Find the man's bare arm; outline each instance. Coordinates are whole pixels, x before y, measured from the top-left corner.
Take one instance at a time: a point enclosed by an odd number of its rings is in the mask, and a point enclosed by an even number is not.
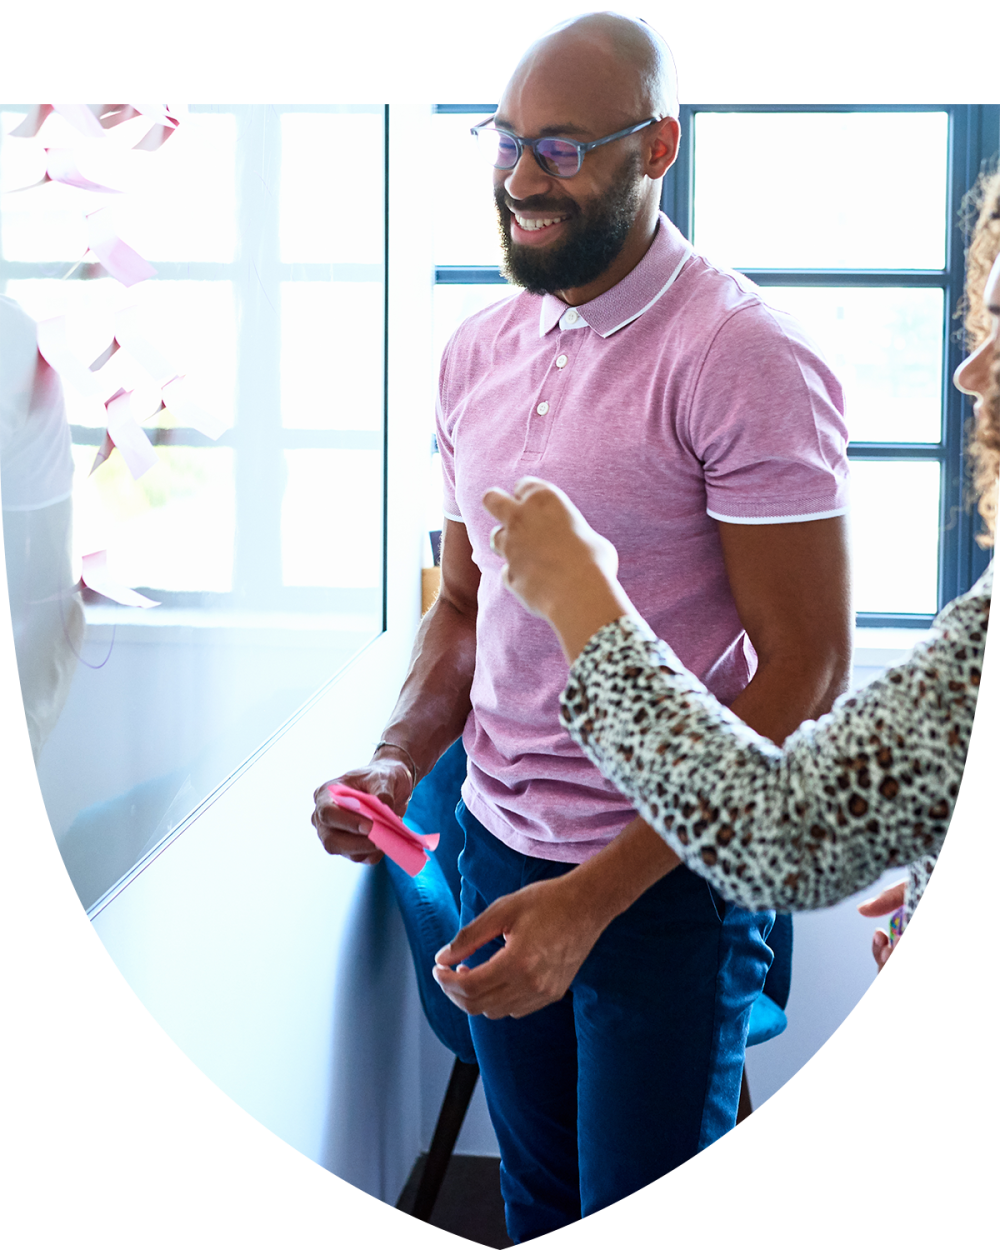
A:
[[[852,611],[846,519],[840,517],[772,525],[718,524],[730,587],[742,622],[758,656],[758,668],[752,680],[731,705],[732,710],[758,732],[779,744],[801,723],[829,711],[836,697],[848,687],[852,650]]]
[[[381,737],[401,749],[381,748],[371,763],[335,779],[343,784],[372,793],[402,816],[414,783],[408,757],[424,777],[450,744],[461,735],[470,707],[470,693],[475,664],[477,598],[479,578],[465,524],[446,519],[442,539],[440,596],[425,616],[415,640],[410,666],[394,710]],[[371,824],[358,814],[346,811],[322,796],[328,781],[314,791],[315,810],[311,821],[329,854],[344,855],[358,862],[375,863],[383,854],[366,838]]]

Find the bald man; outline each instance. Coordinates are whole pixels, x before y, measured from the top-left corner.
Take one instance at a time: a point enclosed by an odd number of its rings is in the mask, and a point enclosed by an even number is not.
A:
[[[482,494],[532,474],[558,483],[620,551],[620,579],[639,611],[715,694],[755,728],[780,743],[802,720],[825,712],[844,687],[850,659],[850,607],[845,536],[846,435],[839,384],[793,320],[765,304],[752,284],[700,257],[658,209],[660,180],[675,158],[680,139],[672,58],[663,40],[642,23],[604,12],[569,21],[531,46],[512,76],[495,117],[476,130],[493,168],[496,204],[509,276],[523,291],[464,322],[444,351],[437,421],[446,492],[441,594],[419,630],[409,674],[371,763],[340,778],[404,811],[413,786],[460,734],[469,757],[462,797],[462,931],[439,955],[435,975],[444,991],[467,1012],[502,1158],[501,1178],[510,1237],[525,1241],[612,1203],[669,1171],[735,1124],[749,1012],[771,961],[766,939],[774,915],[736,909],[684,868],[559,728],[558,703],[567,668],[547,623],[530,617],[504,589]],[[330,802],[320,787],[313,821],[327,851],[371,864],[379,857],[365,821]]]

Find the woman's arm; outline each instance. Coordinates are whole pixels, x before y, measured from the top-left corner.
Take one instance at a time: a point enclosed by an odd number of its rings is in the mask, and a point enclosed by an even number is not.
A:
[[[938,619],[932,639],[901,665],[815,723],[807,722],[778,749],[718,703],[638,617],[615,576],[617,564],[613,546],[593,531],[562,491],[536,479],[524,479],[512,495],[490,491],[483,501],[499,521],[494,546],[507,562],[504,581],[529,610],[550,620],[573,667],[562,704],[562,722],[592,760],[691,868],[710,880],[720,892],[749,908],[804,909],[828,905],[870,883],[886,868],[935,855],[947,829],[963,770],[973,719],[990,603],[992,568],[966,598],[954,602]]]
[[[807,722],[778,749],[744,725],[693,678],[642,621],[626,616],[603,627],[586,645],[572,669],[562,701],[562,722],[586,753],[690,867],[728,897],[748,908],[807,909],[828,905],[873,882],[885,869],[936,854],[947,830],[964,766],[973,719],[989,610],[991,577],[940,616],[933,636],[906,663],[891,670],[817,722]]]

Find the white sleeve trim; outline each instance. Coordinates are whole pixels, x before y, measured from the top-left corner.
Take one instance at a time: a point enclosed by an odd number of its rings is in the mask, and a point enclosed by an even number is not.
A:
[[[791,523],[825,519],[846,515],[848,510],[846,506],[828,511],[806,514],[760,517],[728,516],[706,509],[708,515],[718,521],[734,524],[751,525],[765,525]]]
[[[452,514],[448,512],[444,512],[443,514],[446,519],[461,523],[465,524],[463,518],[459,515]]]

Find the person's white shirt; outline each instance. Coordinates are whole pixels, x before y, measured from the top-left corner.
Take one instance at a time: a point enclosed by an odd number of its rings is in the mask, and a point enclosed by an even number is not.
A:
[[[27,729],[36,760],[65,703],[79,656],[85,621],[79,591],[74,584],[71,557],[73,463],[70,433],[60,378],[38,352],[36,324],[13,299],[0,295],[0,495],[10,612]]]

